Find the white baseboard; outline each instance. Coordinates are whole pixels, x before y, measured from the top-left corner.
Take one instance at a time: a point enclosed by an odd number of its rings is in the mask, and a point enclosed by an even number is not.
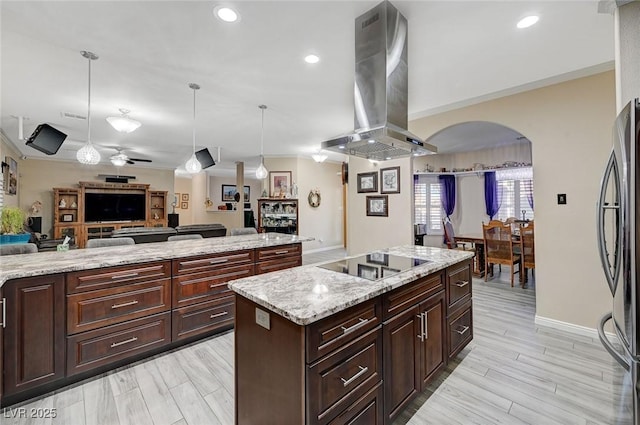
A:
[[[534,323],[539,326],[545,327],[592,338],[599,339],[597,329],[574,324],[536,315],[535,316]],[[617,342],[617,337],[615,333],[605,332],[610,341]]]
[[[309,250],[305,250],[303,244],[303,255],[316,253],[326,251],[338,249],[342,249],[344,245],[337,245],[319,248]]]

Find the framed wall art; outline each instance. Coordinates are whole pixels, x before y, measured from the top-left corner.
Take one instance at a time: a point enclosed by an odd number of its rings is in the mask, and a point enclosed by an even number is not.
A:
[[[188,202],[186,201],[182,201],[181,204],[181,209],[188,209]]]
[[[291,171],[274,171],[269,173],[269,193],[270,197],[276,198],[285,196],[289,193],[291,186],[292,179],[292,175]]]
[[[369,172],[367,173],[357,173],[357,192],[360,193],[378,193],[378,176],[377,172]]]
[[[222,184],[222,190],[221,188],[222,198],[222,202],[232,202],[236,201],[235,196],[237,192],[236,185]],[[250,186],[244,185],[244,202],[250,202]]]
[[[400,193],[400,166],[396,167],[384,168],[380,170],[380,174],[381,188],[380,193],[384,194],[395,193]]]
[[[377,216],[388,217],[388,196],[384,195],[385,196],[366,196],[366,216]]]
[[[187,193],[183,193],[181,196],[181,201],[187,201],[188,203],[189,199],[189,194]]]

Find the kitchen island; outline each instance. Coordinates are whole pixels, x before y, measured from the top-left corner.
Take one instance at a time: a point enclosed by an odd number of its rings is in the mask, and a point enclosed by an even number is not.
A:
[[[0,298],[2,302],[0,318],[0,405],[5,406],[41,394],[90,376],[234,327],[235,296],[226,285],[230,280],[301,265],[302,242],[313,239],[298,236],[269,233],[260,234],[153,243],[0,257]]]
[[[235,345],[235,411],[237,425],[267,424],[390,424],[444,367],[449,359],[458,354],[472,339],[471,274],[472,253],[419,246],[401,246],[329,264],[298,267],[258,277],[250,277],[232,281],[229,286],[236,294]]]

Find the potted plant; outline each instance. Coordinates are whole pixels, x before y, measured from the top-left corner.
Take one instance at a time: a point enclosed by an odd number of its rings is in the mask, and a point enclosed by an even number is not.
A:
[[[18,207],[4,207],[0,213],[0,233],[2,236],[0,239],[0,243],[26,243],[29,241],[31,234],[24,232],[24,228],[27,218],[27,213]]]

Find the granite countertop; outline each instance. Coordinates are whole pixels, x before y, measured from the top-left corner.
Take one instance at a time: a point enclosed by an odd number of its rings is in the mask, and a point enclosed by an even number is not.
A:
[[[473,257],[473,252],[408,245],[376,251],[407,257],[415,257],[428,260],[428,262],[397,274],[374,281],[329,270],[312,265],[298,267],[231,281],[228,286],[238,294],[299,325],[307,325],[392,290],[412,281]]]
[[[265,234],[230,236],[224,237],[206,238],[199,240],[187,240],[138,244],[129,246],[122,246],[86,249],[79,249],[62,252],[44,252],[31,254],[0,256],[0,286],[10,279],[100,268],[146,262],[157,261],[240,250],[268,247],[314,240],[313,238],[301,236],[274,233]]]

